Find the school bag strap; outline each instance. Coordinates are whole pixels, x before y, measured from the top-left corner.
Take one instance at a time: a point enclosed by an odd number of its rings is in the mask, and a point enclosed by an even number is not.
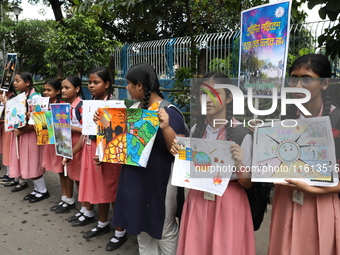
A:
[[[159,109],[163,109],[165,107],[172,107],[176,109],[181,115],[182,116],[185,128],[185,136],[188,137],[189,137],[190,132],[188,127],[186,123],[185,124],[185,119],[183,114],[176,106],[172,104],[168,101],[166,100],[162,100],[159,106]]]
[[[76,106],[74,109],[75,109],[75,111],[76,117],[80,124],[81,122],[82,124],[82,111],[83,101],[81,100]]]

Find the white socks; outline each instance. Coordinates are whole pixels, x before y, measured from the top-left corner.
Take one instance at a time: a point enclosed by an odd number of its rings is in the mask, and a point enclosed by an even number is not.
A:
[[[100,228],[102,228],[106,227],[109,223],[109,221],[105,222],[98,221],[98,225],[96,225]],[[91,231],[95,232],[96,230],[97,232],[97,228],[93,228]]]
[[[85,219],[86,218],[83,216],[86,216],[92,218],[90,217],[94,217],[94,210],[90,211],[86,210],[84,213],[84,214],[85,215],[80,217],[79,218],[80,221],[84,221]]]
[[[44,177],[42,175],[42,177],[36,180],[33,180],[34,185],[34,189],[39,192],[42,193],[46,193],[47,191],[47,189],[45,183]],[[20,184],[20,181],[19,182]]]
[[[116,236],[112,238],[110,241],[114,243],[118,243],[119,241],[119,240],[115,238],[115,237],[116,237],[120,238],[124,236],[126,232],[126,230],[122,231],[115,230],[115,235]]]
[[[74,204],[75,200],[74,197],[70,197],[72,198],[66,198],[66,202],[65,200],[66,203],[71,205]]]

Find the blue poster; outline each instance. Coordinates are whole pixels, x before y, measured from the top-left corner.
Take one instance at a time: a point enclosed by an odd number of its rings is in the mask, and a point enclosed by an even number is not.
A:
[[[289,26],[291,1],[283,1],[264,5],[243,11],[241,21],[241,29],[239,79],[239,86],[246,94],[250,86],[254,97],[267,97],[273,95],[273,88],[277,88],[278,95],[280,95],[280,89],[283,84],[286,67],[287,53],[289,41]]]

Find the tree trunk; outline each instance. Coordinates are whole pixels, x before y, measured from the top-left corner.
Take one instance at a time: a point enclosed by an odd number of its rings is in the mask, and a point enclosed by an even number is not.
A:
[[[63,19],[63,15],[61,10],[61,6],[63,2],[59,2],[59,0],[49,0],[49,2],[52,8],[55,18],[56,21],[61,21]]]

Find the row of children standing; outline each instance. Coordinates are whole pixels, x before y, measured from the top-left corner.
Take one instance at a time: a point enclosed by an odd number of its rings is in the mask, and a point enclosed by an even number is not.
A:
[[[146,109],[158,110],[160,125],[146,170],[126,165],[122,166],[114,212],[113,225],[120,228],[107,246],[108,250],[118,247],[126,234],[124,228],[130,233],[138,236],[140,254],[177,254],[196,254],[255,254],[254,234],[249,205],[244,189],[251,186],[248,173],[244,172],[244,166],[250,165],[252,141],[250,135],[246,135],[239,145],[235,144],[231,149],[237,171],[233,174],[232,179],[223,197],[216,197],[215,202],[204,198],[204,192],[190,190],[184,205],[179,234],[175,219],[176,203],[176,188],[170,185],[172,157],[169,151],[175,154],[178,150],[174,135],[184,135],[185,131],[182,116],[172,107],[166,109],[158,109],[162,98],[156,73],[150,65],[142,64],[131,68],[127,74],[127,89],[132,99],[140,101],[134,107]],[[313,187],[299,181],[288,180],[286,185],[276,185],[272,215],[269,254],[300,254],[304,251],[309,254],[339,254],[339,228],[340,204],[338,196],[340,184],[333,188]],[[302,86],[311,92],[311,100],[304,105],[315,117],[328,114],[334,111],[327,96],[330,74],[330,64],[324,56],[313,54],[296,59],[288,74],[293,78],[290,86]],[[232,94],[228,90],[214,89],[215,84],[228,81],[226,76],[219,74],[208,74],[205,78],[204,82],[210,90],[217,92],[223,103],[219,106],[214,104],[212,100],[207,100],[207,117],[199,120],[190,133],[194,136],[199,136],[208,139],[233,140],[235,127],[221,126],[213,127],[211,121],[216,118],[232,120]],[[92,144],[91,137],[81,138],[74,148],[74,154],[81,150],[83,154],[79,190],[79,201],[106,204],[104,207],[115,199],[97,198],[108,191],[101,191],[93,197],[93,192],[98,189],[93,186],[96,181],[91,182],[84,174],[94,177],[95,167],[87,164],[88,170],[83,166],[90,158],[84,158],[85,151],[91,151]],[[87,204],[73,219],[76,225],[93,221],[92,207]],[[85,234],[91,236],[105,232],[107,218],[99,216],[98,226]],[[305,192],[304,206],[296,205],[292,200],[293,189]],[[96,99],[105,99],[104,93],[97,94],[94,83],[96,79],[90,75],[89,89]],[[304,118],[294,108],[292,118]],[[82,191],[83,182],[88,186],[88,190],[91,194]],[[308,242],[301,241],[300,236],[308,237]],[[68,167],[73,162],[63,161]],[[103,175],[105,171],[105,165],[101,164]],[[301,97],[301,94],[293,94],[292,97]],[[98,178],[103,184],[109,181]],[[100,78],[104,83],[106,79]],[[62,95],[68,99],[67,94]]]
[[[70,76],[62,81],[55,79],[49,79],[44,83],[43,96],[49,97],[50,103],[62,103],[61,96],[71,107],[71,121],[73,158],[71,162],[56,155],[55,145],[37,145],[37,140],[33,125],[26,125],[25,127],[16,129],[12,132],[2,132],[4,152],[8,151],[8,140],[10,140],[10,154],[4,153],[3,164],[8,166],[8,177],[4,175],[2,181],[6,187],[13,187],[11,192],[17,192],[28,188],[27,179],[33,179],[34,190],[23,198],[30,203],[38,202],[50,197],[43,175],[46,170],[58,173],[60,178],[61,194],[60,202],[49,209],[58,213],[63,213],[75,208],[75,199],[73,195],[74,182],[78,191],[78,199],[81,203],[81,209],[77,214],[67,219],[73,227],[86,225],[95,221],[94,212],[94,204],[98,204],[99,218],[97,226],[83,234],[83,238],[91,238],[98,235],[111,232],[108,217],[110,203],[114,205],[121,165],[105,163],[98,163],[94,160],[96,143],[95,138],[82,136],[82,100],[80,96],[81,92],[81,79],[76,76]],[[103,68],[98,68],[90,71],[88,88],[94,100],[111,100],[113,90],[109,72]],[[27,71],[15,75],[13,86],[16,91],[26,94],[28,99],[40,96],[33,87],[32,77]],[[118,227],[113,238],[109,242],[106,249],[110,251],[119,248],[127,239],[126,230]],[[65,177],[63,164],[68,169]],[[9,98],[9,94],[3,101]]]

